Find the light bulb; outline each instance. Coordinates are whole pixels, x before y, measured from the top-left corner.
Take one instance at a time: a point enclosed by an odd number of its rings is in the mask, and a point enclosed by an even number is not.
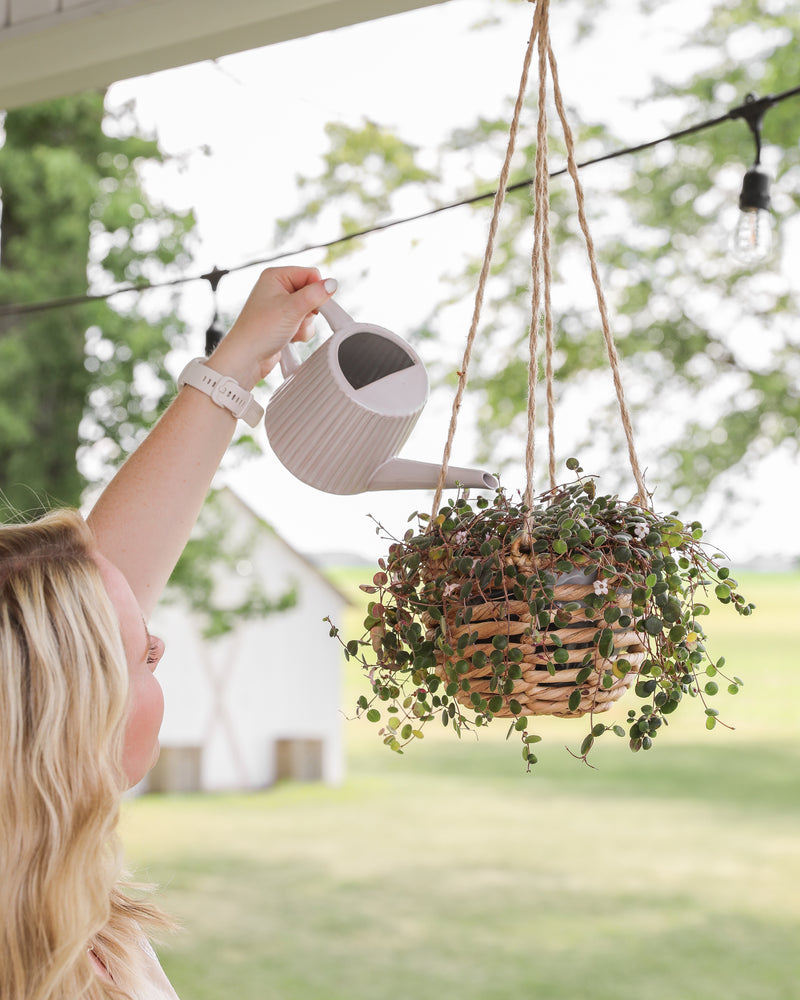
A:
[[[773,218],[770,211],[769,176],[755,165],[745,175],[739,201],[740,212],[732,235],[730,249],[731,254],[738,262],[748,265],[758,264],[764,261],[770,256],[773,246]]]
[[[772,251],[773,243],[773,220],[770,212],[762,209],[748,209],[739,211],[739,216],[732,235],[731,244],[731,255],[738,261],[747,265],[760,263],[768,259]]]

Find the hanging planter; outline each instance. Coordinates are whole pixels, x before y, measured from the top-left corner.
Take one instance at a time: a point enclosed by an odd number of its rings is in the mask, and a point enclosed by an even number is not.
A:
[[[459,733],[505,717],[521,736],[527,766],[536,762],[531,716],[589,717],[589,729],[579,751],[585,759],[597,737],[609,731],[628,737],[632,750],[647,749],[679,706],[700,699],[708,728],[716,726],[719,712],[709,704],[723,681],[731,694],[739,690],[741,680],[723,675],[724,661],[710,659],[700,618],[708,614],[710,596],[747,616],[754,610],[736,590],[720,555],[702,545],[703,527],[653,512],[638,460],[614,342],[587,220],[571,130],[565,114],[548,28],[549,0],[535,0],[534,17],[459,378],[432,513],[411,515],[418,525],[392,544],[371,584],[361,588],[372,595],[363,637],[345,642],[346,655],[362,662],[372,690],[358,699],[358,710],[379,726],[384,742],[396,752],[423,736],[424,725],[435,719]],[[528,432],[525,452],[526,488],[516,499],[500,487],[492,499],[460,495],[442,504],[443,486],[465,388],[531,64],[537,51],[539,80],[528,372]],[[566,146],[568,171],[574,183],[580,227],[583,232],[636,493],[633,501],[599,494],[593,477],[585,476],[576,459],[567,463],[578,479],[566,485],[556,485],[553,360],[546,99],[548,69]],[[547,403],[550,489],[537,496],[533,487],[540,327],[544,333],[544,363]],[[640,702],[628,711],[627,727],[594,721],[633,686]]]
[[[648,749],[669,716],[683,704],[700,699],[710,729],[716,724],[718,712],[711,704],[723,681],[732,694],[742,682],[723,673],[724,661],[710,659],[701,621],[714,598],[746,615],[752,613],[717,554],[706,552],[700,524],[683,525],[674,513],[663,517],[617,497],[596,495],[594,480],[579,475],[576,482],[536,498],[532,506],[513,502],[502,488],[490,500],[459,497],[441,507],[435,518],[419,514],[418,529],[392,545],[372,583],[361,588],[371,594],[364,638],[346,643],[347,655],[359,659],[369,674],[372,695],[359,698],[359,710],[379,726],[384,742],[396,752],[423,736],[423,725],[436,719],[460,734],[503,717],[521,735],[526,762],[536,763],[531,716],[590,717],[580,754],[586,757],[597,737],[610,730],[628,738],[633,750]],[[632,686],[643,703],[628,712],[627,728],[595,721]]]

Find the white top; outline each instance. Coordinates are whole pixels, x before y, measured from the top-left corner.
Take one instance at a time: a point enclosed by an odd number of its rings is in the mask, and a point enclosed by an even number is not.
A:
[[[180,1000],[167,978],[150,943],[144,937],[140,942],[144,953],[143,970],[143,978],[135,993],[135,1000]],[[91,948],[89,954],[99,975],[110,980],[109,972]]]
[[[136,1000],[178,1000],[177,995],[167,978],[150,943],[144,939],[142,943],[146,958],[145,963],[146,978],[136,993]]]

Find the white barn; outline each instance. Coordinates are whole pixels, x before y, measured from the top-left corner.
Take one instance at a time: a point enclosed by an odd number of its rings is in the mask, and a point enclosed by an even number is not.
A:
[[[344,773],[342,738],[341,683],[343,660],[340,645],[330,637],[325,617],[340,621],[348,600],[304,557],[287,544],[234,493],[225,488],[220,498],[234,533],[241,541],[251,534],[255,540],[246,560],[218,575],[216,599],[230,607],[240,603],[245,588],[255,580],[273,601],[291,590],[297,601],[290,609],[243,622],[221,637],[204,640],[202,621],[181,602],[161,605],[152,619],[151,629],[165,640],[167,651],[158,670],[166,701],[159,762],[138,791],[178,791],[251,789],[264,788],[283,778],[340,783]]]

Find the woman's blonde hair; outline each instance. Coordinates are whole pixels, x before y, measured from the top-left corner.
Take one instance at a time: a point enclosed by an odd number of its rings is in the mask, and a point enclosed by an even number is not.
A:
[[[92,534],[78,512],[60,510],[27,525],[0,525],[0,997],[4,1000],[97,1000],[128,995],[134,990],[142,949],[142,923],[162,922],[152,905],[129,898],[121,887],[117,828],[124,778],[121,764],[129,676],[117,618],[94,559],[95,547]],[[97,975],[87,950],[90,944],[109,972],[114,984]]]

